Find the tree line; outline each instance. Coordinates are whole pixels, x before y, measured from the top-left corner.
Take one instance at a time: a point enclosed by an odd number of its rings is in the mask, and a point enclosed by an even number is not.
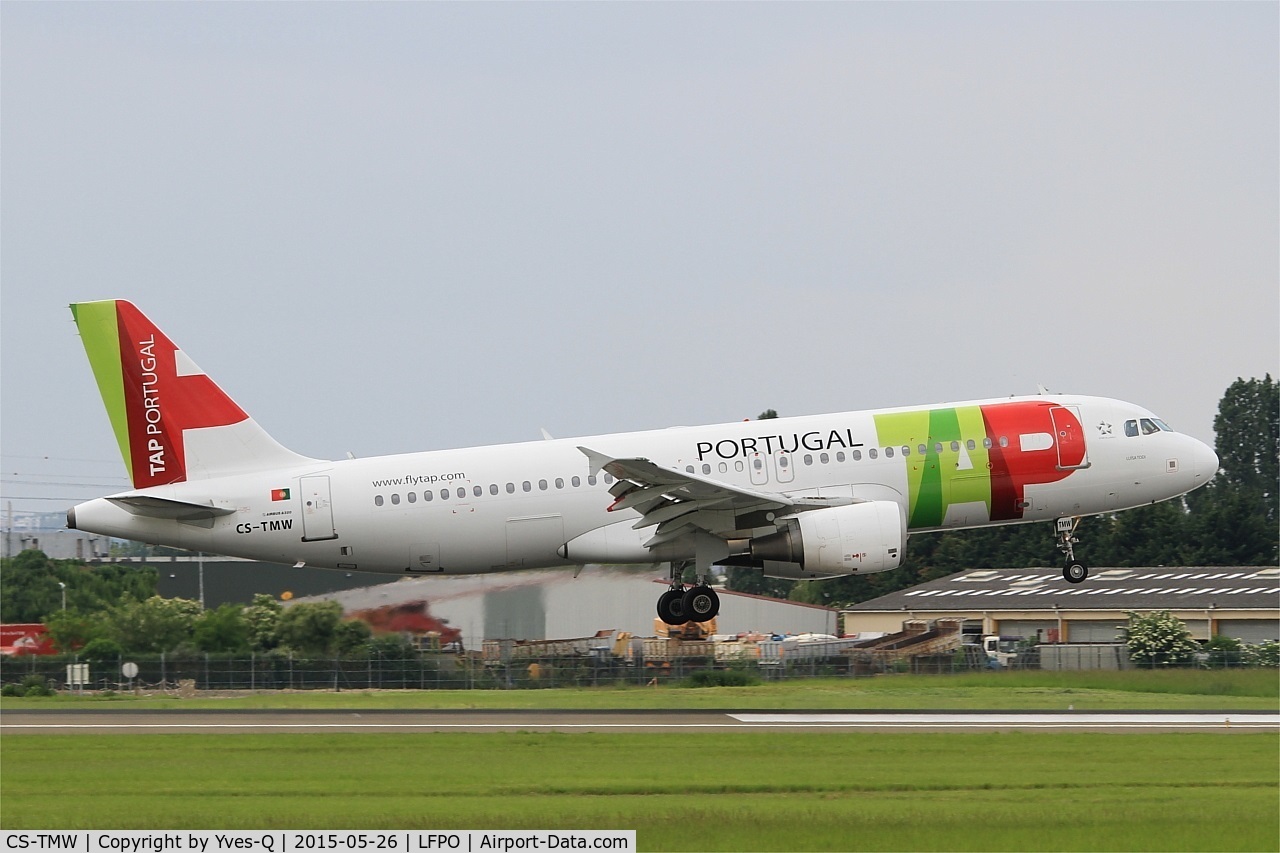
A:
[[[397,657],[413,647],[409,641],[399,635],[374,636],[369,625],[358,619],[344,620],[342,606],[334,601],[296,603],[286,608],[270,595],[258,594],[248,606],[229,602],[213,609],[205,609],[195,600],[154,596],[142,600],[130,599],[95,613],[72,612],[55,614],[46,621],[46,631],[60,651],[77,651],[83,660],[115,661],[122,653],[203,653],[237,655],[252,653],[293,653],[306,656],[330,656],[377,653]]]
[[[132,564],[89,566],[74,560],[53,560],[40,551],[29,550],[4,561],[0,574],[0,616],[5,623],[43,623],[59,652],[77,652],[84,660],[116,660],[121,653],[195,652],[240,654],[277,651],[319,656],[371,652],[387,654],[404,650],[407,642],[398,636],[374,636],[367,622],[343,619],[342,607],[336,602],[301,602],[285,608],[270,595],[257,594],[249,605],[227,603],[211,610],[192,600],[157,596],[157,571],[152,567]]]

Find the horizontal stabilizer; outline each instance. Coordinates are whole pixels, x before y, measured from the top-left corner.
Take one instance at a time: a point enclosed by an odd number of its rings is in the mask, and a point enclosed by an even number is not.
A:
[[[130,495],[128,496],[107,497],[107,500],[134,515],[191,522],[196,521],[208,521],[216,517],[233,514],[236,509],[216,507],[211,504],[205,504],[175,500],[147,495]]]

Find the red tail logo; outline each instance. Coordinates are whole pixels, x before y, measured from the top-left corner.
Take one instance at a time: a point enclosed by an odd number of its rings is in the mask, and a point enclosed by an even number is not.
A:
[[[247,419],[247,414],[233,401],[132,304],[121,300],[116,302],[133,479],[136,487],[143,488],[186,480],[186,464],[183,433],[187,430],[230,425]]]

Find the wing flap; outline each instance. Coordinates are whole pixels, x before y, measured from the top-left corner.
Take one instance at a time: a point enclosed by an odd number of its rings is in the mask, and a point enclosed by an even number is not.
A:
[[[662,467],[645,458],[615,458],[584,447],[579,447],[591,462],[593,471],[603,471],[618,479],[609,489],[616,499],[610,511],[635,510],[640,516],[633,525],[633,529],[654,528],[654,536],[644,544],[650,548],[703,532],[725,538],[735,535],[740,526],[739,517],[752,513],[771,511],[784,513],[807,507],[807,501],[776,493],[754,490],[685,471]]]
[[[696,501],[681,501],[679,502],[671,502],[643,513],[642,518],[633,525],[633,529],[637,529],[662,524],[674,519],[697,512],[699,508]]]
[[[665,486],[656,486],[644,488],[628,483],[631,487],[623,491],[609,508],[611,512],[634,508],[639,508],[648,505],[654,506],[666,499],[664,496]]]
[[[632,529],[654,528],[653,536],[643,544],[650,549],[679,540],[686,540],[692,550],[692,541],[701,533],[727,539],[749,535],[746,531],[770,523],[773,519],[808,510],[859,502],[856,498],[841,496],[797,496],[758,490],[729,483],[687,471],[662,467],[645,458],[615,458],[580,445],[579,450],[589,458],[592,472],[603,471],[617,479],[608,490],[615,499],[609,511],[632,510],[640,514]]]

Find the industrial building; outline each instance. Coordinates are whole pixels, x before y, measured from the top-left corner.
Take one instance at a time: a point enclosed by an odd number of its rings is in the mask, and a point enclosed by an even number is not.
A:
[[[543,640],[590,636],[606,630],[626,631],[640,638],[655,633],[653,599],[667,581],[664,572],[650,568],[588,566],[580,571],[562,569],[465,576],[408,577],[395,582],[296,600],[335,600],[349,613],[426,602],[426,614],[461,632],[465,648],[479,648],[485,639]],[[714,631],[719,634],[769,633],[786,634],[836,634],[839,612],[830,608],[720,590],[721,607]]]
[[[109,558],[110,540],[63,529],[12,534],[15,553],[25,548],[47,548],[49,557],[84,559],[92,565],[106,563],[145,565],[157,570],[157,593],[166,598],[178,597],[201,601],[211,609],[226,603],[248,604],[257,593],[292,601],[338,600],[346,613],[423,602],[427,613],[461,631],[464,647],[478,649],[485,639],[541,640],[589,636],[601,630],[628,631],[638,638],[655,634],[653,601],[667,582],[665,569],[590,565],[576,572],[573,568],[512,572],[484,575],[395,577],[385,574],[305,568],[213,555]],[[718,633],[836,634],[839,612],[830,608],[720,590],[722,609],[715,626]]]
[[[40,550],[52,559],[71,559],[90,561],[110,558],[111,537],[60,528],[37,527],[33,528],[9,528],[3,531],[2,555],[6,557],[13,557],[25,550]]]
[[[1203,641],[1220,634],[1251,643],[1280,639],[1280,567],[1210,568],[1094,568],[1083,584],[1065,584],[1059,568],[987,569],[965,571],[855,605],[842,612],[844,633],[900,631],[905,620],[962,619],[965,634],[1036,638],[1042,643],[1113,643],[1120,640],[1130,612],[1168,611],[1185,623],[1193,638]]]

